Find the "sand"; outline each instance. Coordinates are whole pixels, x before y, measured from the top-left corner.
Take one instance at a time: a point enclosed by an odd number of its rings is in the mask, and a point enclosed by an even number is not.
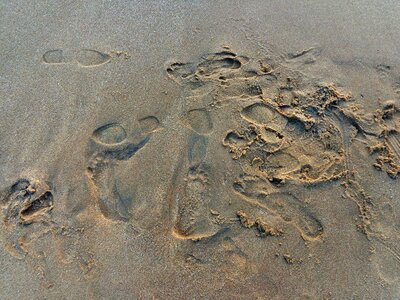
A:
[[[0,133],[0,207],[0,299],[400,299],[400,41],[400,7],[397,1],[296,1],[97,1],[5,1],[1,2]]]

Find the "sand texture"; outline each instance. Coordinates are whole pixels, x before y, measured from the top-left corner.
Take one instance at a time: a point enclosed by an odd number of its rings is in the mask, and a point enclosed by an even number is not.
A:
[[[330,1],[24,1],[1,1],[0,130],[0,299],[400,299],[400,3],[396,1]]]

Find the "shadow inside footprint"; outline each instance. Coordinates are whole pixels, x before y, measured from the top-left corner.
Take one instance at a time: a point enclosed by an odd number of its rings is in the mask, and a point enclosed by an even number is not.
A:
[[[87,49],[82,49],[76,52],[76,61],[81,65],[86,67],[97,66],[102,65],[110,61],[111,57],[110,55],[95,50]]]
[[[50,50],[44,53],[42,57],[44,63],[49,64],[61,64],[66,62],[63,52],[64,51],[60,49],[56,49],[54,50]]]

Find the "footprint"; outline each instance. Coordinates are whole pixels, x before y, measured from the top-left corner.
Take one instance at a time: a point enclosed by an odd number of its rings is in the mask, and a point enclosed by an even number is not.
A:
[[[24,207],[20,212],[20,217],[24,224],[29,224],[33,222],[46,212],[52,209],[53,207],[53,196],[51,192],[47,191],[42,195],[34,200],[27,206]]]
[[[193,134],[189,142],[188,153],[188,157],[190,165],[195,165],[193,166],[199,165],[204,161],[207,153],[208,142],[208,138],[204,136],[195,134]]]
[[[266,158],[265,163],[265,167],[264,172],[272,174],[272,177],[277,178],[287,173],[293,172],[300,168],[300,163],[298,159],[293,155],[289,153],[283,151],[272,155]]]
[[[393,101],[387,101],[384,106],[382,119],[383,117],[385,124],[385,130],[387,133],[387,141],[398,163],[400,163],[400,105]]]
[[[244,165],[252,165],[254,159],[259,160],[266,167],[270,166],[270,162],[277,160],[273,158],[280,155],[279,153],[283,151],[282,148],[285,144],[288,144],[287,139],[281,134],[271,129],[263,127],[258,127],[251,125],[244,129],[239,131],[229,131],[225,137],[222,143],[232,153],[235,160],[241,158],[247,160],[241,164]],[[285,160],[281,162],[284,163],[290,164],[293,162]]]
[[[141,130],[141,132],[145,133],[149,133],[154,132],[160,129],[160,121],[154,116],[149,116],[138,120],[140,121],[139,122],[139,126]]]
[[[234,83],[230,83],[222,86],[221,89],[221,94],[222,92],[221,98],[248,98],[261,96],[263,92],[261,87],[259,84],[255,83],[249,83],[245,81],[244,82]]]
[[[246,64],[249,60],[249,58],[242,56],[238,56],[234,53],[230,51],[223,51],[204,56],[199,62],[189,63],[184,63],[176,62],[169,65],[166,70],[168,75],[174,80],[180,84],[185,84],[193,90],[205,85],[207,81],[223,82],[230,79],[243,79],[255,77],[259,74],[253,70],[242,70],[242,66]],[[249,93],[254,93],[254,91],[249,91]]]
[[[238,59],[236,59],[234,55],[228,55],[228,57],[219,58],[218,54],[216,57],[210,57],[203,62],[197,65],[197,72],[203,76],[209,76],[224,70],[225,69],[236,69],[240,68],[242,64],[241,63]]]
[[[243,228],[251,228],[256,229],[257,236],[261,237],[272,236],[280,236],[284,234],[284,230],[282,224],[282,220],[278,217],[270,215],[252,216],[244,211],[240,210],[236,212],[238,220]]]
[[[385,282],[390,284],[394,284],[398,287],[400,287],[399,281],[400,279],[400,257],[398,253],[387,247],[381,243],[377,243],[374,245],[375,251],[372,257],[373,264],[377,271],[379,275]]]
[[[294,53],[289,53],[287,56],[289,60],[291,63],[306,64],[311,64],[315,63],[321,54],[322,50],[321,48],[315,48],[314,47]]]
[[[170,78],[182,86],[182,92],[185,98],[189,101],[196,99],[197,103],[201,102],[205,103],[211,100],[210,107],[219,107],[228,103],[239,99],[259,97],[263,94],[263,90],[258,80],[266,80],[263,72],[259,70],[258,64],[248,64],[249,58],[243,56],[239,56],[229,50],[225,50],[220,52],[209,54],[194,62],[185,63],[177,62],[171,64],[167,66],[166,71]],[[205,134],[204,132],[193,129],[198,133]],[[193,124],[192,127],[197,127]]]
[[[376,142],[372,145],[370,147],[371,154],[379,154],[376,158],[376,163],[373,165],[380,170],[385,170],[391,178],[396,179],[400,173],[400,107],[393,99],[385,102],[382,109],[378,111],[379,115],[379,125],[381,132],[380,136],[381,140]]]
[[[261,126],[265,126],[279,132],[282,132],[286,126],[288,120],[273,109],[262,103],[256,103],[242,109],[241,114],[242,118],[251,123]]]
[[[389,151],[388,152],[388,156],[385,158],[387,166],[387,173],[394,179],[396,179],[400,173],[400,132],[392,132],[387,135],[386,140],[387,147]]]
[[[11,186],[5,193],[0,205],[4,208],[4,223],[7,225],[27,225],[38,222],[47,217],[48,213],[53,209],[53,196],[48,185],[42,181],[23,179],[19,179],[16,183]]]
[[[400,159],[400,133],[396,132],[396,133],[389,134],[387,138],[389,144],[392,149],[392,151],[395,155],[397,160],[399,161]]]
[[[102,65],[110,61],[111,57],[110,55],[95,50],[87,49],[82,49],[77,51],[75,58],[79,64],[85,67],[93,67]]]
[[[118,58],[122,57],[126,58],[130,56],[126,53],[121,51],[112,51],[108,54],[96,50],[90,49],[82,49],[75,51],[65,51],[61,49],[53,49],[55,50],[50,50],[44,53],[42,57],[42,61],[46,64],[53,64],[51,65],[60,64],[71,63],[74,59],[80,66],[85,67],[95,67],[103,65],[109,62],[113,58]]]
[[[314,240],[319,238],[323,232],[323,228],[322,224],[312,212],[305,206],[303,202],[293,195],[287,192],[268,192],[271,188],[269,183],[265,184],[265,188],[262,188],[263,184],[259,179],[249,180],[250,181],[244,180],[238,181],[234,183],[234,190],[246,198],[248,202],[254,205],[265,209],[281,217],[284,221],[293,225],[305,240]]]
[[[63,53],[63,50],[59,49],[54,49],[56,50],[50,50],[44,53],[42,57],[44,63],[45,62],[47,64],[59,64],[66,63],[66,60]]]
[[[209,207],[211,196],[209,190],[208,182],[209,178],[207,166],[203,164],[191,167],[186,175],[184,184],[179,188],[177,200],[178,208],[173,234],[176,238],[183,239],[198,240],[215,235],[218,231],[218,226],[212,223]]]
[[[392,72],[392,67],[390,65],[384,64],[378,64],[375,68],[375,69],[381,78],[389,77],[391,72]]]
[[[93,164],[92,166],[88,167],[88,172],[89,178],[93,183],[97,199],[97,204],[104,217],[108,219],[117,221],[118,220],[127,221],[131,218],[130,211],[132,199],[128,197],[122,197],[119,192],[117,184],[114,179],[114,171],[112,166],[108,165]]]
[[[260,134],[257,128],[253,126],[250,126],[240,131],[229,131],[222,142],[225,147],[229,148],[230,153],[232,153],[235,160],[245,156],[248,151],[257,144]]]
[[[264,104],[260,103],[256,103],[242,109],[241,116],[246,120],[250,122],[254,123],[258,125],[262,125],[270,123],[274,118],[274,111]]]
[[[48,233],[48,227],[52,222],[50,213],[53,208],[53,195],[49,186],[45,181],[32,178],[20,178],[13,185],[1,192],[0,201],[0,210],[3,214],[3,228],[0,232],[0,241],[5,250],[13,257],[19,259],[24,259],[30,254],[26,240],[31,237],[41,237],[44,229]]]
[[[150,135],[158,126],[159,123],[156,117],[143,118],[139,123],[139,130],[132,136],[128,137],[126,131],[121,125],[114,123],[107,124],[96,129],[93,133],[89,148],[90,157],[87,172],[88,177],[97,199],[97,205],[104,217],[111,220],[118,220],[127,221],[131,218],[130,210],[132,203],[132,197],[123,196],[119,193],[118,184],[115,180],[114,166],[118,164],[118,162],[127,160],[131,158],[141,149],[145,146],[150,139]]]
[[[241,79],[250,78],[255,76],[254,70],[242,70],[244,65],[245,65],[249,62],[249,58],[244,56],[239,56],[234,53],[230,51],[224,51],[220,52],[214,53],[203,58],[201,62],[196,65],[196,70],[195,75],[204,80],[224,81],[228,79]]]
[[[217,225],[212,222],[209,205],[212,198],[209,184],[210,176],[210,168],[205,162],[207,153],[208,143],[208,138],[206,134],[210,133],[212,129],[212,120],[207,110],[197,109],[188,112],[185,116],[185,122],[189,128],[193,130],[189,138],[187,159],[188,163],[188,169],[185,169],[184,174],[177,178],[174,186],[177,211],[175,218],[175,224],[172,233],[176,238],[183,239],[197,240],[213,236],[217,233],[219,229]]]
[[[166,70],[168,75],[173,79],[179,83],[183,83],[187,78],[194,73],[194,65],[190,63],[180,63],[176,62],[168,66]]]
[[[115,123],[112,123],[105,125],[95,130],[93,134],[93,139],[95,139],[98,143],[111,144],[115,144],[120,143],[127,138],[125,129],[120,125]]]
[[[189,168],[186,174],[182,178],[178,178],[174,188],[176,194],[175,197],[177,208],[175,219],[175,224],[172,231],[173,236],[179,239],[194,240],[198,240],[214,236],[220,229],[217,225],[213,223],[212,217],[210,213],[210,205],[212,198],[212,194],[210,190],[210,167],[204,161],[207,148],[207,137],[194,135],[189,143],[189,151],[188,156],[189,164]]]
[[[277,179],[300,183],[319,183],[336,180],[345,173],[344,156],[341,151],[343,143],[341,139],[340,131],[333,121],[315,114],[312,109],[307,115],[294,110],[277,111],[272,104],[262,103],[255,103],[245,107],[241,111],[241,117],[250,124],[239,130],[229,132],[222,142],[224,146],[228,148],[234,159],[238,161],[244,172],[262,176],[271,180]]]
[[[210,133],[212,131],[213,127],[211,117],[209,112],[203,109],[195,109],[187,112],[185,116],[183,118],[183,122],[188,125],[191,129],[199,134],[205,135]]]
[[[246,136],[237,132],[233,131],[230,131],[226,136],[224,139],[223,143],[225,146],[229,146],[232,150],[232,151],[236,148],[242,148],[248,146],[250,142],[250,139]]]

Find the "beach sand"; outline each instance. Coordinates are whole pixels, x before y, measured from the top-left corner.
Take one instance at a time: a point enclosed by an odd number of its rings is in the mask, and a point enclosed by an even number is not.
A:
[[[0,129],[0,207],[0,299],[400,299],[400,6],[398,1],[329,1],[21,1],[1,2]]]

